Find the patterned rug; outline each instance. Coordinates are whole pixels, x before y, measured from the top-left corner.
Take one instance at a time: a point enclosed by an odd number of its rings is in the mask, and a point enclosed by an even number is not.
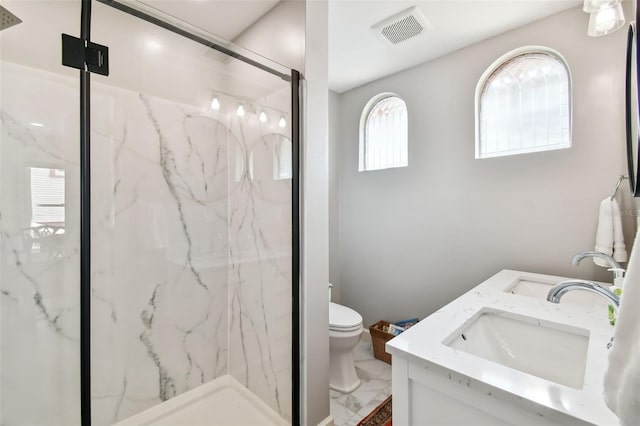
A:
[[[390,395],[387,399],[378,406],[368,415],[359,422],[357,426],[392,426],[392,396]]]

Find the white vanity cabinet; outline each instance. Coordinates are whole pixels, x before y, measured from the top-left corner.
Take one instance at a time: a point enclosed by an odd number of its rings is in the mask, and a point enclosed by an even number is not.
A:
[[[453,425],[619,425],[618,419],[606,406],[602,397],[602,382],[606,365],[607,345],[614,331],[607,321],[607,300],[583,295],[554,305],[543,298],[551,286],[568,278],[505,270],[497,274],[387,343],[387,351],[393,355],[392,373],[393,419],[394,426]]]

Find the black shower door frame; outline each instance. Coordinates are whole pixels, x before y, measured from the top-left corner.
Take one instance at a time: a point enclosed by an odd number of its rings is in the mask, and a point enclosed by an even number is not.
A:
[[[298,70],[291,69],[290,74],[283,73],[237,52],[119,2],[114,0],[96,0],[102,3],[158,26],[241,61],[277,76],[290,83],[291,88],[292,144],[292,342],[292,425],[299,425],[301,421],[300,380],[301,371],[300,334],[300,183],[300,118],[301,84],[302,76]],[[80,350],[81,422],[82,426],[90,426],[92,417],[91,400],[91,182],[90,155],[91,142],[90,131],[90,72],[83,58],[83,69],[80,69]],[[91,41],[91,12],[92,0],[82,0],[80,40],[83,46],[87,46]]]

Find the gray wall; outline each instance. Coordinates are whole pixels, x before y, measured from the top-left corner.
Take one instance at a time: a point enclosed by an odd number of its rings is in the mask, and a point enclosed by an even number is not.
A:
[[[380,319],[399,320],[415,316],[424,317],[504,268],[603,280],[608,280],[610,274],[586,261],[578,269],[568,263],[575,252],[593,248],[599,202],[611,192],[619,174],[625,173],[623,92],[626,29],[602,38],[587,37],[588,15],[575,8],[339,95],[339,107],[338,138],[331,141],[339,156],[337,205],[338,209],[339,243],[331,248],[338,256],[341,303],[360,311],[367,326]],[[481,160],[474,160],[474,93],[478,79],[487,67],[504,53],[524,45],[544,45],[560,51],[570,65],[573,81],[573,147],[565,150]],[[363,107],[373,95],[389,91],[399,94],[407,103],[409,114],[409,167],[358,173],[358,126]],[[626,188],[619,200],[624,210],[636,210]],[[625,218],[625,232],[629,244],[636,224],[630,215]]]
[[[306,1],[305,67],[304,116],[304,138],[302,150],[303,198],[302,217],[302,289],[303,309],[302,316],[303,328],[302,397],[303,403],[302,424],[310,426],[327,422],[330,415],[329,404],[329,338],[328,334],[329,314],[329,304],[327,296],[327,286],[329,279],[328,167],[328,3],[324,1]]]

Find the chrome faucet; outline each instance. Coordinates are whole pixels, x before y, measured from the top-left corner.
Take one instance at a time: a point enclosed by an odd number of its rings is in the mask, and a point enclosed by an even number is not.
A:
[[[608,288],[599,284],[583,280],[568,280],[555,285],[548,293],[547,300],[553,303],[559,303],[562,296],[569,291],[576,290],[587,290],[598,294],[606,298],[616,311],[618,310],[620,302],[620,297]]]
[[[620,264],[611,256],[601,252],[595,251],[586,251],[576,254],[571,261],[571,265],[578,266],[581,260],[587,257],[594,257],[599,258],[603,260],[609,264],[610,268],[609,270],[614,273],[614,279],[620,279],[624,277],[624,270]]]

